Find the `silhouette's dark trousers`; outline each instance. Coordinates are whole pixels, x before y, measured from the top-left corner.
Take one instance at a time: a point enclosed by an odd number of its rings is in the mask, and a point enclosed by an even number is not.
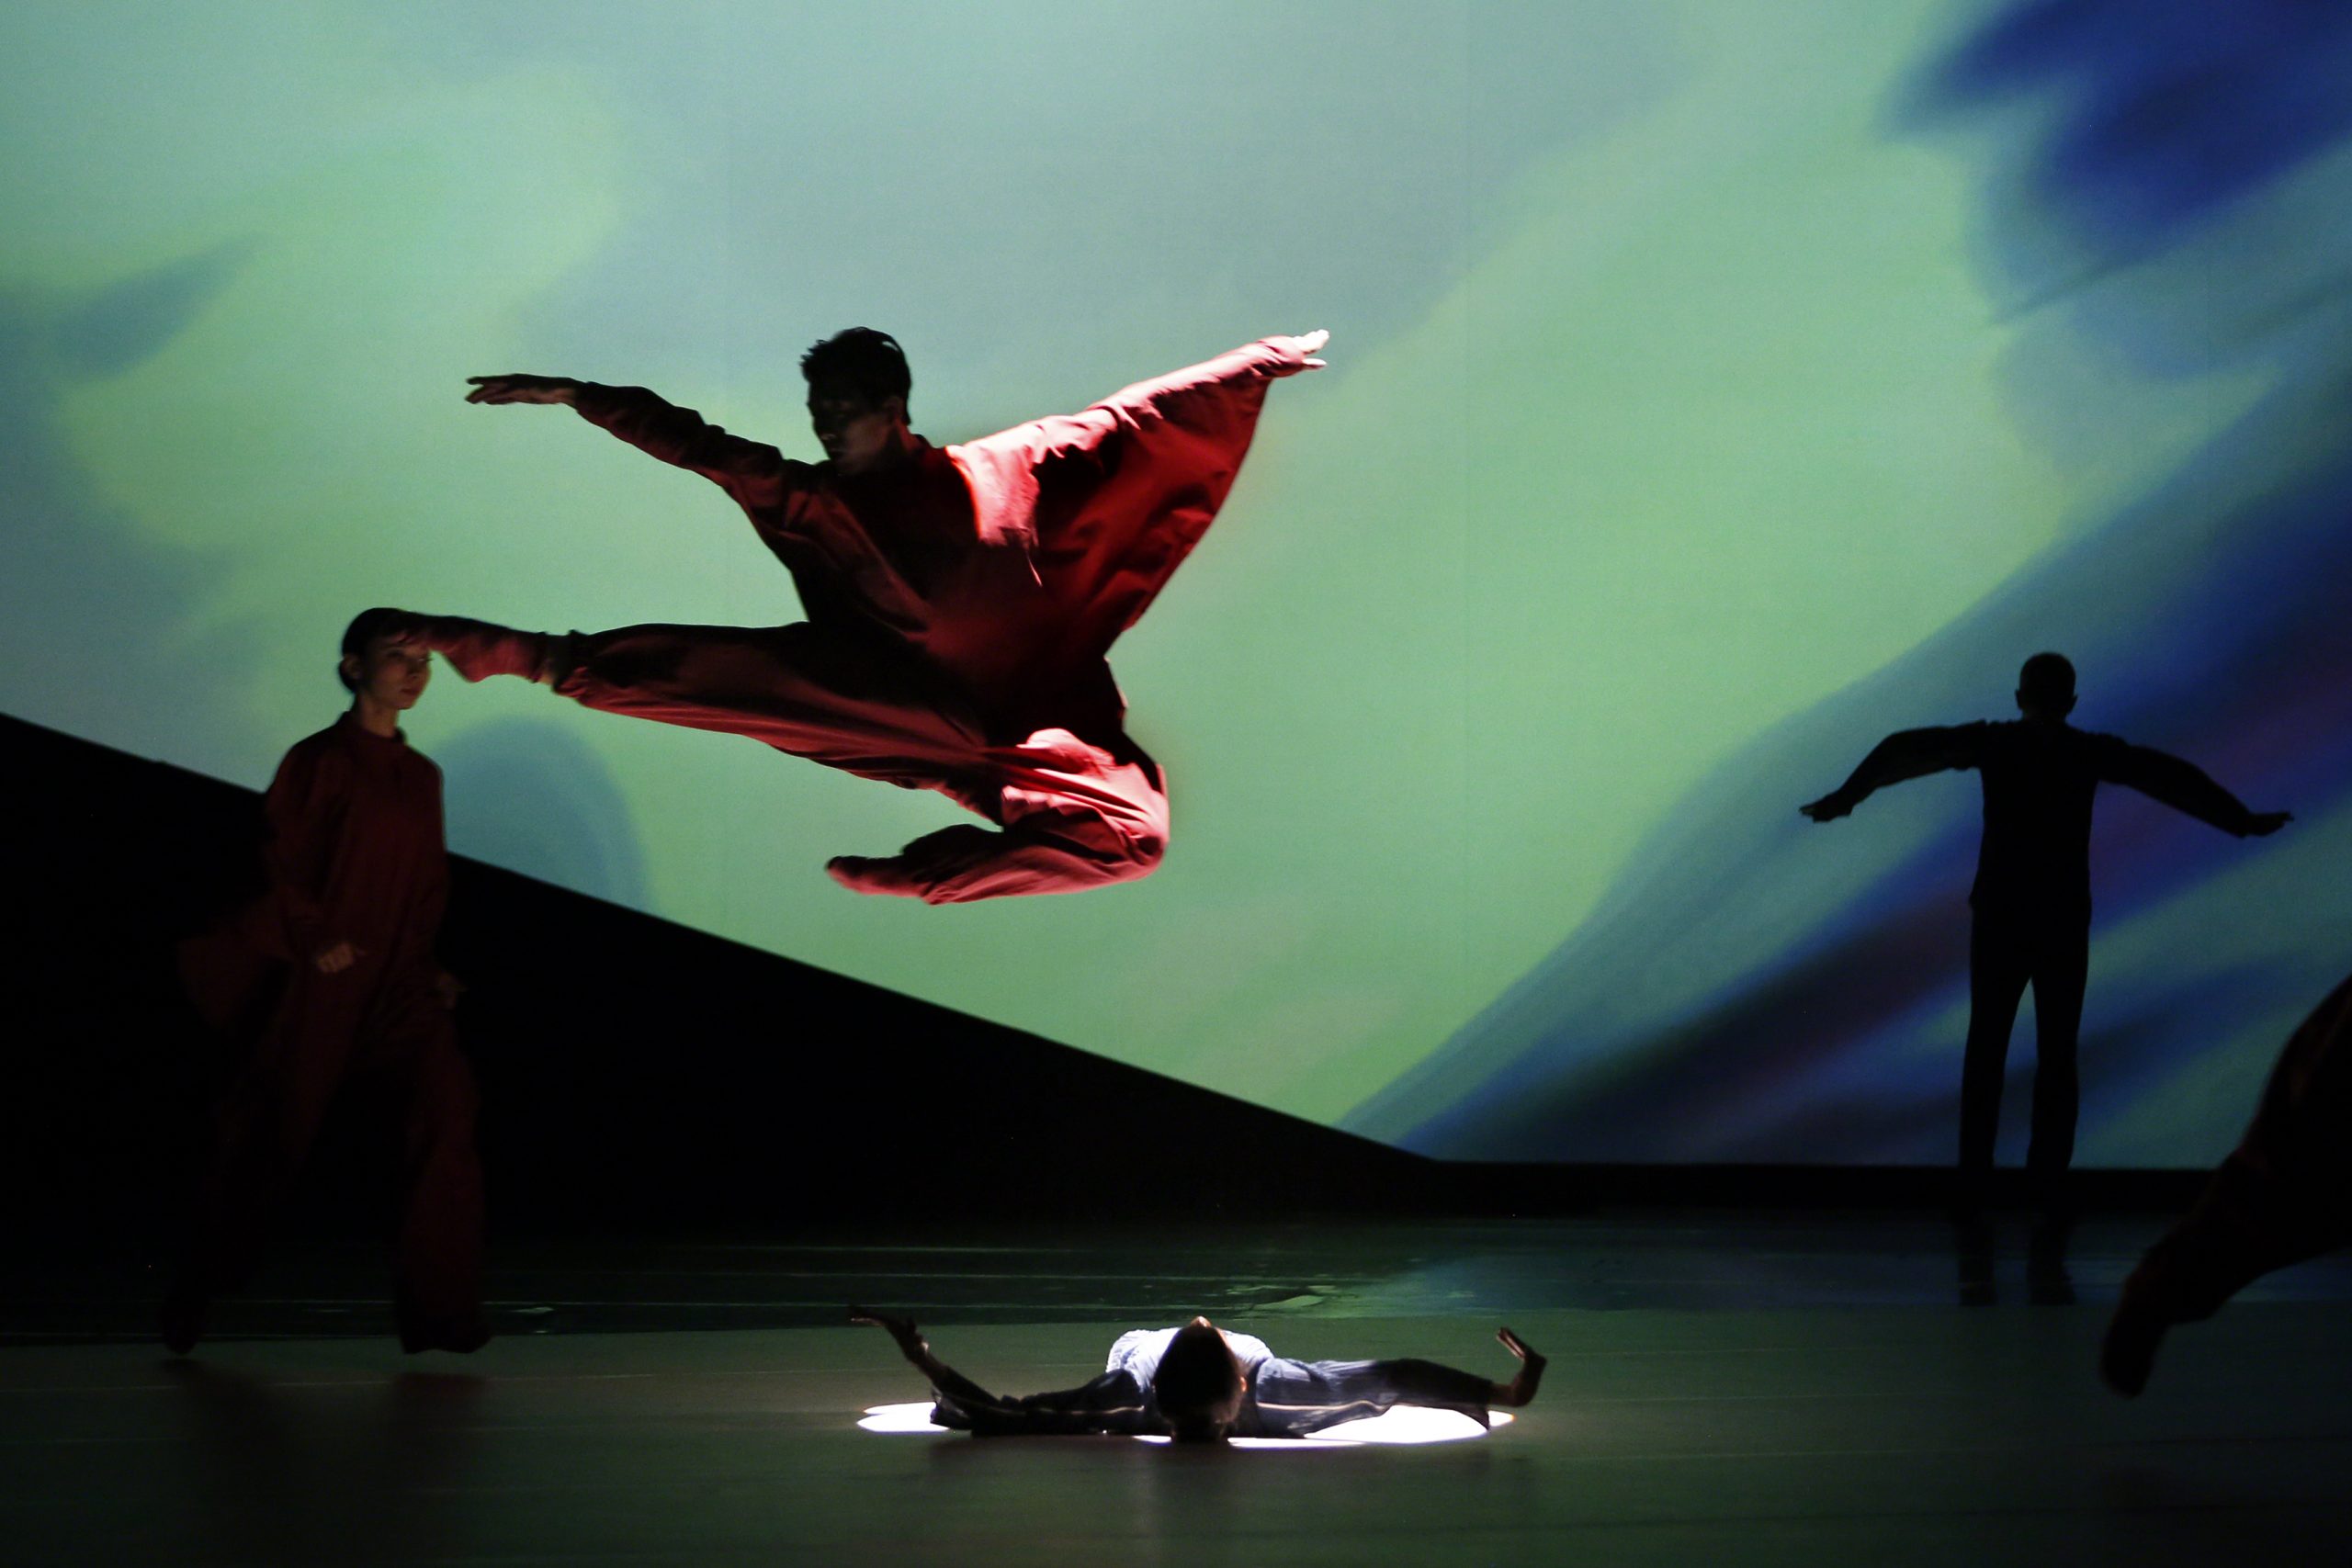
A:
[[[1971,947],[1971,1013],[1962,1069],[1959,1166],[1964,1184],[1980,1190],[1991,1172],[2011,1031],[2026,987],[2033,989],[2037,1034],[2028,1169],[2037,1186],[2051,1187],[2061,1179],[2071,1163],[2078,1106],[2077,1039],[2086,982],[2088,922],[2049,922],[1995,910],[1979,910],[1973,920]]]

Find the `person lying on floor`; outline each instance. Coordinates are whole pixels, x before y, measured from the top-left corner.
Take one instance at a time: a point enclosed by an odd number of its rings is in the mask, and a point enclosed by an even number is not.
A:
[[[852,1305],[851,1322],[883,1327],[933,1388],[934,1423],[981,1436],[1099,1433],[1171,1436],[1182,1441],[1216,1441],[1233,1437],[1301,1438],[1344,1422],[1375,1416],[1400,1404],[1455,1410],[1485,1423],[1492,1407],[1523,1407],[1535,1396],[1546,1362],[1506,1326],[1496,1337],[1521,1363],[1514,1378],[1503,1383],[1423,1359],[1305,1362],[1274,1356],[1263,1340],[1216,1327],[1203,1315],[1180,1327],[1129,1331],[1113,1345],[1104,1373],[1079,1388],[1017,1397],[994,1395],[939,1360],[912,1320]]]

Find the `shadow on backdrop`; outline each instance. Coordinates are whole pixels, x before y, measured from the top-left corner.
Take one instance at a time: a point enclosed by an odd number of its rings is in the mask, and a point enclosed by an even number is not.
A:
[[[85,299],[62,302],[0,297],[0,468],[9,476],[0,503],[0,709],[142,752],[211,759],[242,755],[251,723],[235,694],[250,689],[253,658],[233,625],[195,626],[192,612],[226,563],[214,556],[157,539],[104,495],[75,451],[62,412],[78,388],[131,371],[165,348],[225,286],[243,262],[242,249],[229,246],[140,274]]]
[[[469,728],[439,745],[432,754],[443,769],[447,834],[452,851],[606,901],[640,908],[648,901],[643,854],[629,807],[608,766],[593,748],[556,724],[512,718]]]

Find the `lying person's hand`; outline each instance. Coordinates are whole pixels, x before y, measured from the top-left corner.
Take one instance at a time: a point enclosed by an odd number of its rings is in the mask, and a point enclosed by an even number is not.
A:
[[[1522,1365],[1510,1383],[1498,1385],[1495,1404],[1515,1407],[1528,1404],[1537,1393],[1546,1363],[1545,1359],[1534,1351],[1507,1325],[1498,1329],[1497,1338]]]
[[[881,1313],[852,1303],[848,1309],[851,1324],[878,1326],[888,1332],[909,1359],[919,1363],[931,1353],[927,1341],[911,1319]]]

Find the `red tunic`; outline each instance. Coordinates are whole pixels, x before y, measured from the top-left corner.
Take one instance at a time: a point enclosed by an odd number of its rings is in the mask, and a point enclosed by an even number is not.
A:
[[[308,970],[321,951],[349,941],[359,954],[343,988],[356,999],[399,985],[429,987],[435,970],[432,951],[445,906],[447,882],[439,769],[401,739],[374,736],[348,716],[298,743],[286,754],[265,797],[264,892],[212,931],[183,948],[183,967],[198,1010],[218,1029],[237,1030],[287,964]]]
[[[1305,365],[1295,339],[1270,339],[1120,392],[1076,414],[1038,420],[971,444],[940,448],[920,442],[911,461],[864,477],[785,459],[775,447],[736,437],[641,389],[583,385],[574,404],[582,415],[659,458],[704,475],[729,492],[794,578],[808,620],[779,628],[644,626],[573,638],[559,651],[545,638],[473,622],[433,620],[430,636],[469,678],[551,669],[555,691],[605,711],[746,736],[830,766],[948,795],[1006,830],[960,827],[928,835],[888,859],[836,858],[828,870],[854,889],[949,902],[1085,888],[1148,874],[1165,852],[1169,812],[1160,771],[1122,729],[1124,705],[1104,657],[1205,533],[1245,458],[1269,382]]]
[[[1263,341],[1118,392],[1077,414],[1035,420],[979,441],[940,448],[922,442],[913,461],[879,475],[845,479],[827,465],[787,460],[773,446],[740,438],[643,389],[583,385],[574,404],[582,415],[655,457],[713,479],[742,508],[763,542],[792,574],[809,623],[827,629],[869,632],[911,651],[968,692],[999,739],[1018,740],[1046,724],[1088,732],[1121,707],[1104,658],[1116,637],[1137,619],[1208,528],[1245,458],[1270,381],[1298,369],[1306,357],[1291,339]]]

